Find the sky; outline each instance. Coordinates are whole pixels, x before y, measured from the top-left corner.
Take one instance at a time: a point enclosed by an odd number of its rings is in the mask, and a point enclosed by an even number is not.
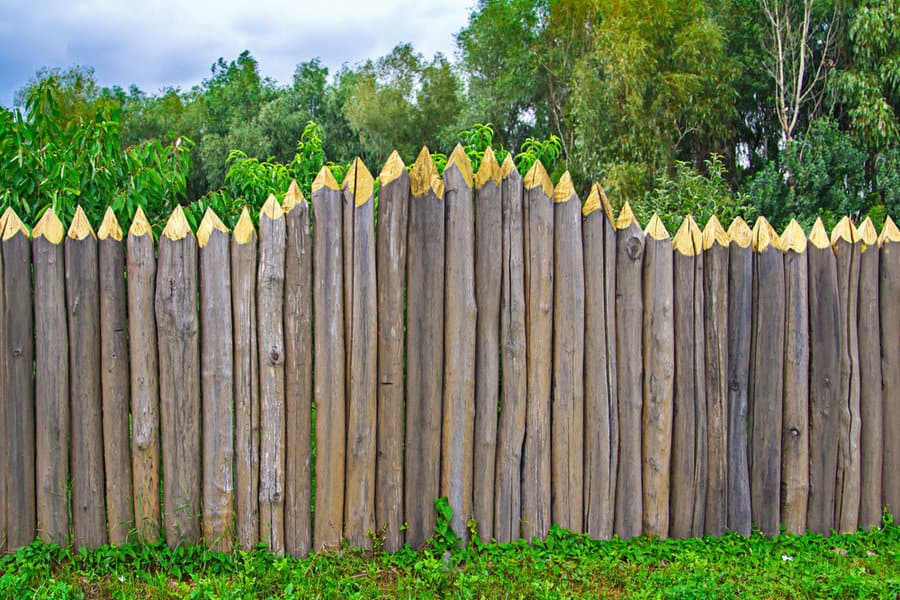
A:
[[[334,73],[344,63],[351,64],[388,53],[397,44],[408,42],[428,57],[439,51],[452,58],[455,52],[453,35],[465,25],[474,0],[292,0],[0,0],[0,104],[11,107],[15,91],[24,86],[40,67],[69,67],[82,64],[94,67],[97,82],[105,86],[134,84],[151,94],[167,86],[188,89],[210,75],[210,68],[219,56],[232,61],[246,48],[258,61],[262,75],[289,84],[296,64],[317,57]]]

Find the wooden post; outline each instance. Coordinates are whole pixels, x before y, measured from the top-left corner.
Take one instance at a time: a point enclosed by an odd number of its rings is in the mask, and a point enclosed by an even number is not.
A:
[[[844,217],[832,232],[831,241],[836,257],[840,306],[840,324],[842,331],[840,380],[841,390],[840,408],[835,416],[838,422],[838,437],[837,485],[835,499],[835,524],[840,533],[857,532],[860,501],[860,388],[859,369],[858,308],[860,244],[850,218]]]
[[[381,172],[376,235],[378,342],[378,395],[375,514],[378,531],[384,528],[384,550],[395,553],[402,546],[404,515],[403,510],[404,380],[405,348],[404,344],[407,253],[407,231],[409,204],[409,175],[398,153],[393,151]]]
[[[643,504],[641,454],[642,450],[641,424],[642,420],[642,403],[643,365],[641,348],[643,315],[642,270],[644,250],[644,235],[629,205],[626,201],[616,221],[616,306],[617,388],[619,427],[619,458],[617,466],[614,519],[614,531],[619,537],[626,539],[640,535],[642,530]]]
[[[585,298],[584,347],[584,436],[585,451],[584,474],[584,529],[592,538],[611,539],[613,532],[619,431],[616,380],[616,335],[615,331],[616,243],[614,220],[611,207],[601,187],[595,183],[582,209],[582,216]]]
[[[128,311],[132,437],[131,451],[133,478],[135,524],[140,540],[151,543],[159,539],[161,528],[160,495],[160,443],[158,359],[154,296],[156,284],[156,261],[151,227],[142,209],[138,207],[128,233],[127,243]]]
[[[196,234],[199,248],[200,284],[201,369],[203,468],[203,536],[205,543],[215,551],[230,552],[232,544],[233,524],[233,464],[234,460],[233,375],[233,359],[230,254],[228,230],[211,208],[207,209]]]
[[[231,284],[233,318],[235,453],[235,500],[237,544],[247,552],[255,547],[259,540],[259,377],[258,369],[256,295],[257,260],[257,237],[248,209],[244,207],[234,229],[231,240]]]
[[[176,206],[160,236],[155,304],[158,336],[161,433],[163,464],[163,491],[166,540],[170,547],[196,544],[200,541],[201,477],[200,418],[200,366],[197,303],[198,279],[197,242],[180,206]]]
[[[747,536],[751,534],[751,511],[748,457],[747,422],[751,329],[753,269],[751,244],[752,234],[746,223],[739,216],[730,225],[727,234],[731,242],[729,250],[728,301],[728,426],[727,434],[728,494],[728,529]]]
[[[69,505],[68,501],[70,416],[69,409],[69,365],[65,294],[65,275],[63,257],[64,228],[50,206],[32,231],[34,279],[36,450],[37,488],[37,531],[42,540],[63,546],[67,545],[69,530]]]
[[[311,422],[312,416],[312,322],[313,316],[312,293],[312,244],[309,207],[296,182],[292,181],[282,203],[285,219],[286,239],[284,309],[285,397],[286,444],[284,521],[285,525],[285,551],[291,556],[306,557],[312,548],[312,525],[311,521],[312,493],[311,487],[312,455]]]
[[[315,467],[316,487],[313,542],[316,549],[338,548],[342,541],[344,498],[344,454],[346,446],[345,427],[344,325],[341,190],[327,166],[323,166],[312,185],[313,230],[313,294],[315,333],[314,344],[314,401],[316,409],[316,460]]]
[[[6,358],[5,398],[6,402],[6,455],[7,551],[13,552],[31,543],[35,537],[36,508],[35,487],[35,437],[34,346],[32,312],[31,256],[28,229],[11,209],[6,215],[2,243],[6,347],[3,353]]]
[[[859,525],[867,529],[881,526],[882,517],[882,476],[884,443],[883,428],[884,422],[882,384],[881,343],[881,326],[877,291],[879,287],[879,255],[877,233],[871,219],[867,217],[858,230],[857,237],[860,241],[860,297],[858,314],[861,438],[860,453],[861,457],[860,474],[861,479]]]
[[[497,443],[497,456],[494,513],[495,519],[494,536],[499,543],[519,540],[522,502],[521,471],[527,400],[524,251],[523,181],[513,162],[512,157],[508,154],[501,167],[502,235],[502,267],[500,333],[502,383]]]
[[[444,346],[444,274],[445,240],[443,185],[427,149],[423,147],[410,172],[411,199],[409,209],[407,271],[407,381],[404,511],[407,524],[406,542],[417,550],[432,533],[436,518],[433,502],[440,492],[440,464]]]
[[[477,315],[475,379],[475,414],[473,492],[473,517],[477,523],[479,537],[485,542],[490,542],[494,537],[495,480],[499,396],[500,388],[500,307],[502,280],[502,245],[503,229],[502,212],[501,167],[489,146],[485,152],[475,178],[475,262],[474,266]]]
[[[527,368],[527,406],[522,478],[522,536],[529,541],[535,537],[543,538],[548,533],[551,523],[551,420],[550,414],[553,340],[553,224],[552,183],[541,162],[537,160],[524,179],[525,234],[524,243],[526,300]]]
[[[69,345],[79,351],[69,353],[70,362],[72,433],[72,516],[75,547],[95,548],[107,543],[105,488],[104,481],[102,406],[100,375],[100,336],[99,289],[97,238],[80,206],[76,210],[65,243],[65,256]]]
[[[773,536],[780,532],[781,454],[781,433],[783,414],[784,341],[785,309],[784,259],[779,238],[766,219],[759,216],[753,230],[754,251],[753,266],[753,311],[749,395],[750,481],[752,522],[766,535]]]
[[[584,268],[581,217],[581,203],[575,192],[571,177],[568,171],[563,174],[553,193],[554,252],[553,325],[553,376],[551,426],[551,461],[552,511],[553,523],[576,532],[583,532],[584,411],[584,323],[585,301]]]
[[[783,408],[781,478],[782,502],[782,520],[788,533],[800,535],[806,532],[807,505],[809,485],[809,327],[807,243],[805,233],[795,220],[791,220],[781,238],[784,249],[785,309],[784,381]]]
[[[717,218],[713,215],[707,223],[702,233],[703,255],[703,285],[705,340],[705,390],[707,406],[707,442],[708,469],[704,533],[708,535],[720,536],[725,534],[727,528],[728,500],[728,297],[729,249],[730,240]]]
[[[687,216],[683,221],[674,239],[674,343],[670,343],[671,351],[678,350],[672,358],[675,364],[674,391],[674,416],[669,423],[671,427],[671,508],[670,531],[673,538],[700,537],[704,534],[707,476],[707,428],[705,359],[702,234],[691,216]],[[650,300],[645,291],[645,305]],[[647,383],[654,379],[645,376]]]
[[[641,440],[642,529],[645,534],[665,539],[669,532],[670,472],[673,438],[673,410],[673,400],[676,359],[675,352],[675,324],[673,306],[674,285],[673,274],[673,244],[659,216],[654,214],[645,230],[644,261],[642,279],[643,316],[642,327],[643,397]],[[679,355],[683,355],[693,362],[694,354],[694,339],[678,346]],[[693,288],[687,289],[693,305]],[[683,442],[693,445],[694,439]],[[694,222],[686,219],[688,226]],[[680,245],[683,239],[676,238]]]
[[[885,222],[879,240],[880,263],[879,280],[881,332],[883,391],[883,407],[884,423],[883,428],[884,448],[882,472],[882,502],[891,514],[900,514],[900,437],[897,433],[900,429],[900,303],[896,302],[900,294],[900,231],[889,216]]]
[[[260,475],[259,502],[260,538],[274,554],[282,555],[284,551],[285,418],[283,308],[285,249],[286,232],[283,211],[274,196],[270,195],[262,207],[259,223],[259,254],[257,284],[259,373],[260,371]]]
[[[5,552],[7,548],[7,486],[8,482],[7,471],[9,465],[7,457],[8,438],[7,426],[8,390],[7,337],[7,320],[5,306],[5,289],[3,272],[2,243],[0,243],[0,552]],[[8,218],[14,211],[8,207],[0,217],[0,240],[2,240]],[[69,359],[66,355],[66,367]],[[67,347],[67,339],[63,342]]]
[[[346,296],[351,302],[344,307],[350,326],[346,333],[348,362],[346,480],[344,534],[352,547],[370,549],[373,541],[366,533],[375,530],[376,431],[377,401],[377,318],[374,210],[374,179],[361,160],[356,158],[346,176],[343,185],[344,202],[354,207],[350,213],[352,242],[349,270],[344,273],[345,288],[351,288]],[[348,224],[345,211],[345,233]]]
[[[810,465],[807,517],[807,530],[827,535],[835,528],[834,514],[835,486],[837,465],[836,420],[840,397],[839,373],[840,367],[841,329],[839,325],[839,305],[836,260],[821,219],[817,219],[809,235],[808,256],[810,340],[810,394],[809,399],[810,433],[809,447]]]

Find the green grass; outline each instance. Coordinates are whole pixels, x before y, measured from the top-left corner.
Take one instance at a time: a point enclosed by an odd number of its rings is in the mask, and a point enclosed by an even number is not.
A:
[[[719,538],[662,541],[647,539],[596,541],[555,528],[544,542],[489,545],[476,544],[450,551],[453,536],[439,527],[431,546],[417,551],[405,549],[393,555],[346,550],[297,559],[274,556],[264,550],[223,554],[196,547],[169,550],[165,545],[105,547],[92,552],[78,552],[38,542],[0,560],[0,598],[357,598],[386,597],[531,598],[585,597],[714,598],[748,597],[783,598],[897,598],[900,593],[900,528],[887,516],[882,529],[830,537],[783,535],[768,539],[757,533],[748,539],[734,534]]]

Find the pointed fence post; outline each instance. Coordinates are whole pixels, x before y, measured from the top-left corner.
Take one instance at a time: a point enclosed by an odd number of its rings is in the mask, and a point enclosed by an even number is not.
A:
[[[882,502],[892,514],[900,514],[900,435],[896,435],[900,430],[900,303],[896,302],[900,295],[900,231],[889,216],[879,237],[880,269],[879,276],[883,388],[884,448],[882,475]]]

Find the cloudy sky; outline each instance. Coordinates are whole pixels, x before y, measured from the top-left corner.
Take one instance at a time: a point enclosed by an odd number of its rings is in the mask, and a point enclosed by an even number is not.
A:
[[[259,62],[262,73],[281,82],[290,82],[296,64],[319,56],[332,71],[344,64],[384,55],[399,43],[409,42],[428,57],[439,51],[452,58],[455,52],[453,35],[465,25],[474,0],[255,0],[0,0],[0,104],[11,106],[14,93],[41,67],[94,66],[99,84],[128,86],[133,82],[146,92],[154,92],[165,86],[191,87],[210,74],[210,65],[220,56],[232,61],[246,48]]]

